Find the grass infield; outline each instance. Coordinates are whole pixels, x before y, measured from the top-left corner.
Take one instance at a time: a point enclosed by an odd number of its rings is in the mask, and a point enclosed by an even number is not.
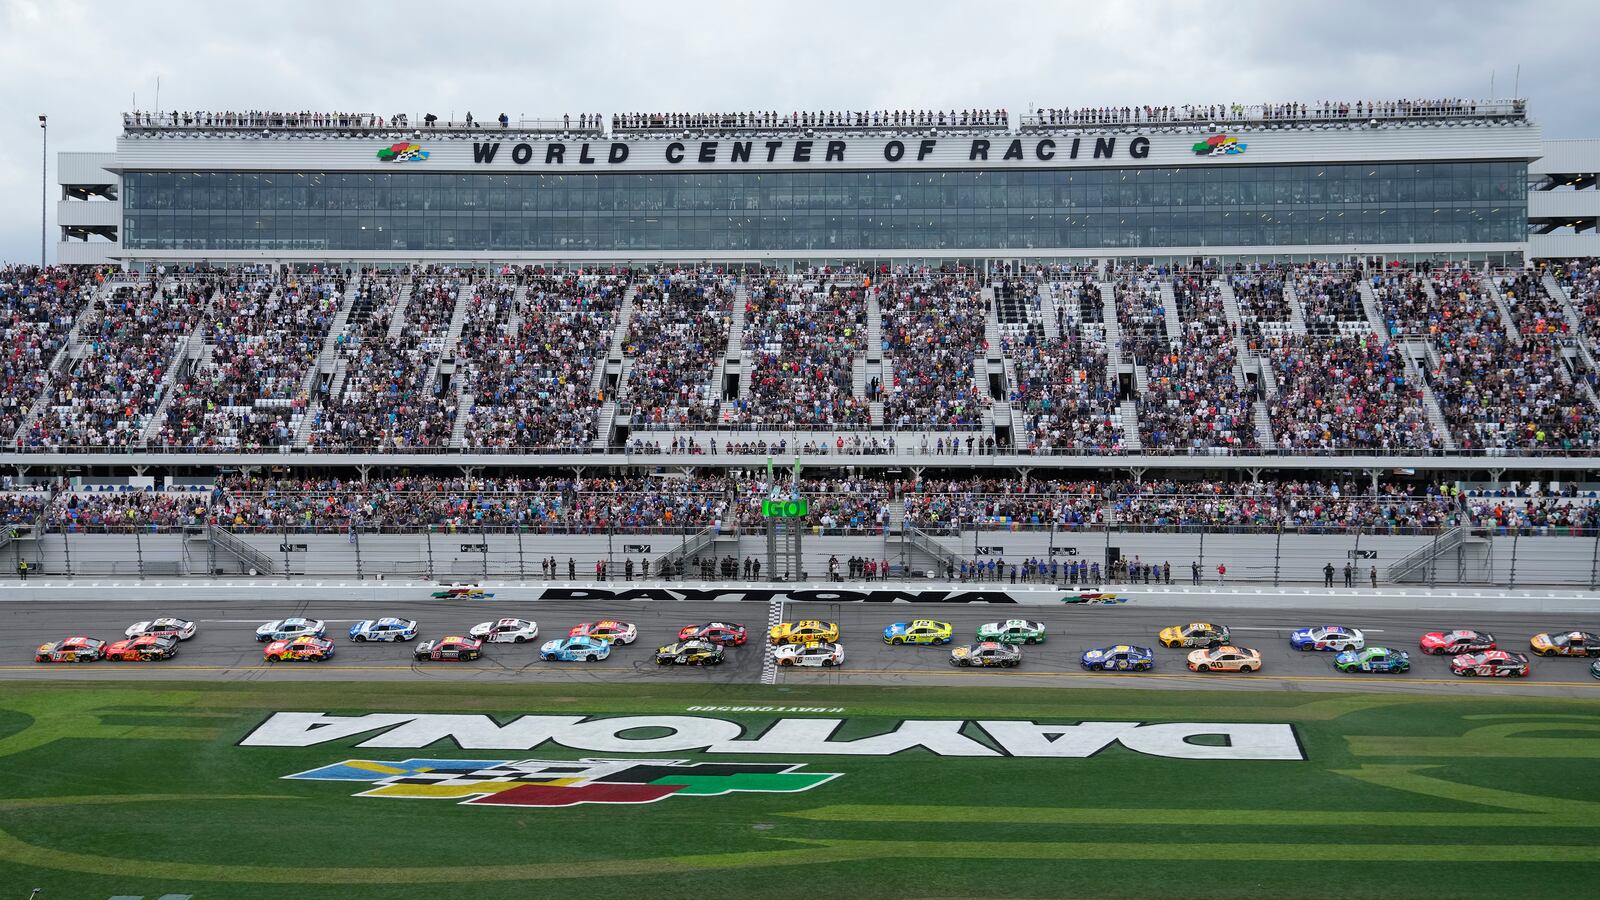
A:
[[[313,898],[612,896],[665,898],[718,896],[899,898],[973,896],[1389,897],[1463,887],[1529,896],[1572,896],[1572,887],[1600,881],[1600,701],[1361,694],[821,686],[813,688],[636,683],[596,685],[84,683],[8,683],[0,710],[0,900],[43,886],[40,900],[190,893],[199,900],[284,894]],[[351,760],[572,758],[606,755],[548,745],[529,751],[459,750],[451,741],[416,750],[354,748],[371,734],[305,748],[247,747],[236,744],[273,711],[491,713],[503,722],[516,715],[701,715],[733,720],[757,731],[780,715],[845,717],[839,739],[875,734],[906,718],[1293,723],[1306,761],[1197,761],[1146,756],[1115,745],[1086,759],[940,757],[920,750],[890,756],[742,757],[691,752],[653,755],[691,760],[804,763],[806,772],[840,774],[800,792],[762,793],[758,776],[743,791],[715,796],[672,796],[655,803],[538,808],[462,805],[459,800],[351,796],[373,785],[351,781],[284,780],[284,776]],[[844,707],[843,713],[686,712],[707,704]]]

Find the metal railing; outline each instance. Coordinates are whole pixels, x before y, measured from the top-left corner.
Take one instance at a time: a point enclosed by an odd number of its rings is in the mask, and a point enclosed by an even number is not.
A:
[[[455,133],[478,135],[500,131],[511,131],[552,134],[567,133],[600,136],[603,132],[600,114],[581,114],[584,125],[579,124],[580,116],[547,119],[509,118],[503,126],[497,118],[471,121],[428,121],[427,115],[414,118],[407,114],[392,118],[370,113],[339,114],[335,113],[305,114],[299,113],[189,112],[170,111],[158,113],[123,113],[124,132],[132,134],[152,134],[172,131],[246,134],[264,131],[296,133],[333,132],[370,135],[396,135],[411,131],[431,135]]]

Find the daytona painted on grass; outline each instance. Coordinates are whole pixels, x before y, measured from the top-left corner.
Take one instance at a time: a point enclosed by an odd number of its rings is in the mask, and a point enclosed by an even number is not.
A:
[[[1511,697],[1100,689],[1017,691],[998,687],[708,686],[696,684],[537,685],[314,683],[273,684],[28,682],[8,685],[0,710],[0,885],[47,888],[44,897],[185,894],[206,898],[257,897],[285,889],[307,898],[474,896],[814,896],[819,889],[849,897],[1016,896],[1396,896],[1458,883],[1525,896],[1554,895],[1600,878],[1600,701]],[[1239,756],[1265,725],[1290,729],[1294,750]],[[1187,733],[1192,752],[1148,735]],[[777,732],[777,746],[752,746]]]

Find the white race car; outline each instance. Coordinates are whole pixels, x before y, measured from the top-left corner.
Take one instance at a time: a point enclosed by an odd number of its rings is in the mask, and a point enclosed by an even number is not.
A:
[[[175,638],[179,640],[187,640],[193,637],[196,632],[196,626],[194,622],[171,617],[162,617],[151,620],[138,622],[125,629],[125,635],[130,638],[150,635]]]
[[[844,650],[841,644],[826,642],[812,642],[805,644],[790,644],[779,646],[773,650],[773,658],[778,666],[810,666],[833,667],[843,664]]]
[[[489,642],[500,642],[523,643],[535,639],[538,635],[538,627],[535,622],[516,618],[504,618],[496,621],[484,622],[472,627],[469,632],[470,636]]]
[[[308,619],[301,617],[293,617],[266,623],[256,630],[256,639],[261,642],[276,641],[286,641],[303,636],[322,637],[325,633],[325,623],[320,620]]]

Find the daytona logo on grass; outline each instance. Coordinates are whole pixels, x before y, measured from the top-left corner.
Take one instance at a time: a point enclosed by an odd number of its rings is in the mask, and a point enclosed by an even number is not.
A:
[[[681,760],[625,760],[603,759],[557,760],[492,760],[410,759],[396,762],[354,759],[285,777],[292,780],[351,781],[375,785],[355,796],[415,799],[447,799],[474,806],[561,807],[583,804],[643,804],[674,796],[715,796],[737,792],[790,793],[804,791],[838,777],[838,773],[801,773],[802,763],[691,763]]]

